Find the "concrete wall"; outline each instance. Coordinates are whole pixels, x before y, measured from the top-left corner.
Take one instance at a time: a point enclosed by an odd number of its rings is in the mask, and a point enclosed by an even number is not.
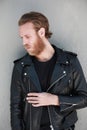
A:
[[[57,46],[66,50],[76,52],[81,63],[83,68],[86,79],[87,79],[87,56],[86,52],[87,44],[87,35],[86,37],[87,31],[87,14],[86,16],[87,8],[87,1],[85,0],[34,0],[0,0],[0,46],[1,44],[0,51],[0,70],[1,74],[0,83],[0,130],[10,130],[10,87],[11,77],[13,65],[13,60],[18,58],[22,56],[25,52],[22,45],[21,41],[18,35],[18,31],[17,22],[19,18],[23,13],[31,11],[38,11],[43,13],[48,17],[50,24],[51,28],[50,28],[53,33],[53,35],[51,39],[51,43],[58,45]],[[87,108],[81,110],[79,110],[78,113],[79,120],[76,125],[76,129],[74,130],[87,130],[87,121],[86,123],[87,115]]]

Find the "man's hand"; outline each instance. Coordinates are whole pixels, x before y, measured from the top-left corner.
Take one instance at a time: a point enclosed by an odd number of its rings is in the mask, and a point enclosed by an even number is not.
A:
[[[56,95],[44,92],[40,93],[28,93],[27,96],[26,100],[29,101],[27,102],[32,104],[32,106],[36,107],[43,106],[54,105],[58,106],[59,104],[58,96],[56,96]]]

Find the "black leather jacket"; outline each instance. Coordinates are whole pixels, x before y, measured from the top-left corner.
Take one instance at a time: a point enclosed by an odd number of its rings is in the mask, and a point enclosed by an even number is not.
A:
[[[49,88],[47,90],[48,93],[51,93],[59,96],[60,106],[48,106],[48,109],[50,121],[51,124],[54,129],[52,130],[60,130],[64,128],[66,128],[74,124],[77,120],[77,116],[76,109],[78,109],[83,108],[87,106],[87,85],[79,62],[76,55],[70,52],[66,52],[56,47],[55,48],[57,55],[57,59],[51,80]],[[11,122],[12,130],[39,130],[40,124],[41,115],[43,107],[33,107],[31,104],[27,103],[26,98],[27,93],[32,92],[42,92],[39,80],[37,75],[35,71],[34,65],[30,56],[28,54],[16,61],[14,67],[12,76],[11,91]]]

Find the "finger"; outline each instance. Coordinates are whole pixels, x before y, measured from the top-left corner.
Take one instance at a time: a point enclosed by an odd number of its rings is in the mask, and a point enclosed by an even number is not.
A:
[[[39,96],[39,93],[29,93],[26,95],[31,96],[37,96],[35,97]]]
[[[42,106],[38,103],[32,103],[32,106],[35,107],[39,107]]]
[[[34,104],[38,104],[38,101],[33,100],[29,100],[28,103]]]
[[[27,97],[26,100],[28,100],[29,101],[30,100],[35,100],[36,101],[40,98],[36,97]]]

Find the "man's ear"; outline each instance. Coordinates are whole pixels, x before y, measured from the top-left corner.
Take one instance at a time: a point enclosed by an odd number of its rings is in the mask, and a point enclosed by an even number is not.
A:
[[[43,27],[39,29],[38,34],[40,37],[44,37],[45,35],[45,27],[44,29]]]

